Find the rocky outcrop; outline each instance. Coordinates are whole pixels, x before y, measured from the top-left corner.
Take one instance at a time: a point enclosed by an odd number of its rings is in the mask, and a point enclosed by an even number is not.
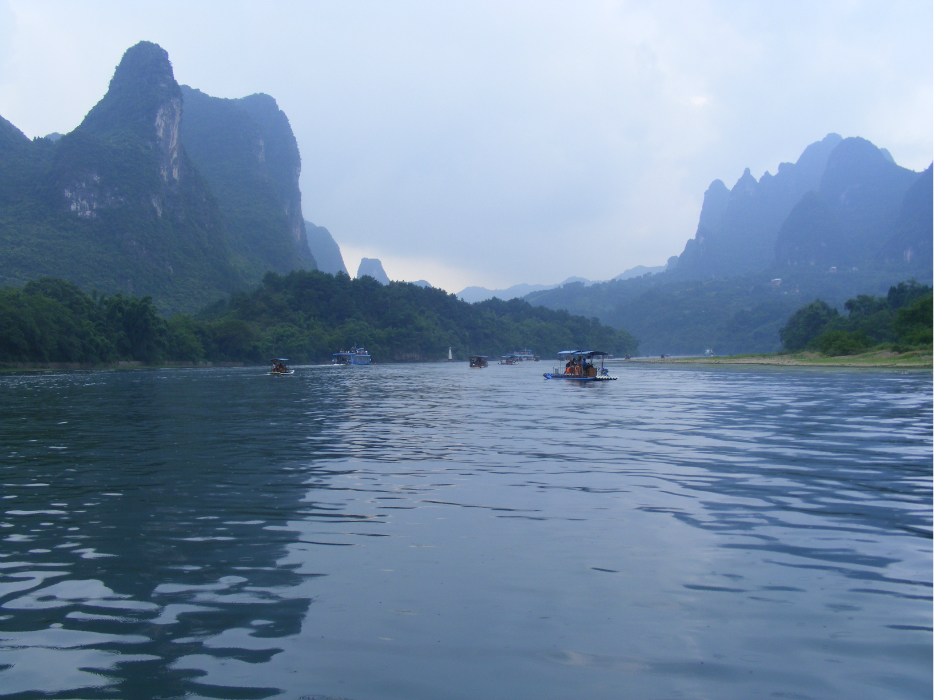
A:
[[[58,140],[55,175],[68,211],[81,218],[94,219],[102,209],[138,204],[150,207],[160,219],[166,209],[181,210],[179,185],[185,171],[179,136],[182,113],[182,96],[166,51],[156,44],[140,42],[125,53],[113,76],[107,93],[88,114],[76,130]],[[131,156],[128,150],[134,146],[142,148],[142,155]],[[158,182],[152,178],[153,170],[158,174]]]

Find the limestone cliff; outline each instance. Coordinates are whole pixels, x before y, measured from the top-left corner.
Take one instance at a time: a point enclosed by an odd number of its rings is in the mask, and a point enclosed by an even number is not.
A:
[[[166,52],[154,43],[142,42],[127,50],[115,71],[108,90],[75,130],[55,141],[44,137],[17,147],[18,159],[3,164],[13,184],[20,183],[23,196],[0,203],[0,218],[12,223],[3,228],[0,249],[0,283],[24,281],[45,275],[60,277],[106,293],[123,292],[153,296],[163,310],[194,310],[244,284],[231,264],[224,223],[209,187],[188,158],[179,139],[184,103]]]
[[[237,264],[250,282],[256,282],[269,270],[284,273],[294,269],[316,269],[317,265],[308,245],[303,217],[299,181],[302,160],[287,117],[271,96],[258,94],[238,99],[225,99],[213,97],[193,88],[181,86],[184,104],[180,138],[185,150],[208,181],[217,198]]]
[[[16,127],[0,118],[0,284],[19,284],[44,275],[65,278],[90,291],[150,294],[164,311],[194,311],[234,290],[257,283],[267,271],[285,272],[317,267],[307,243],[299,186],[301,157],[287,118],[271,96],[254,95],[238,100],[223,100],[177,85],[167,52],[154,43],[142,42],[125,51],[105,94],[74,131],[59,138],[27,139]]]

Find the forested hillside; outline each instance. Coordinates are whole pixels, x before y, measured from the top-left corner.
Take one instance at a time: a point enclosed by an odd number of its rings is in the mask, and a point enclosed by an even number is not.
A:
[[[547,357],[563,349],[592,348],[619,354],[636,352],[637,342],[631,335],[589,319],[530,305],[522,300],[494,300],[472,305],[438,289],[397,282],[383,285],[368,277],[353,280],[344,274],[332,275],[314,271],[296,271],[284,276],[268,272],[259,288],[235,294],[195,316],[177,315],[167,320],[157,315],[151,299],[120,296],[91,297],[69,282],[47,278],[26,284],[22,289],[0,288],[0,362],[74,362],[99,363],[133,359],[155,364],[164,361],[232,361],[261,363],[273,356],[287,356],[295,362],[328,362],[333,352],[358,344],[366,347],[377,362],[443,359],[450,346],[459,360],[473,353],[498,355],[527,347]]]

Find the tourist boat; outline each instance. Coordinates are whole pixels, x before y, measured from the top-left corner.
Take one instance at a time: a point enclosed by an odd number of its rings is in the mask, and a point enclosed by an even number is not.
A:
[[[289,360],[286,358],[275,358],[271,360],[272,368],[269,374],[271,375],[282,376],[294,374],[294,370],[288,368],[286,364]]]
[[[513,356],[515,357],[520,361],[539,361],[539,357],[535,355],[528,349],[514,351]]]
[[[555,368],[553,373],[544,373],[544,379],[560,379],[580,381],[605,381],[616,380],[617,377],[609,375],[608,371],[604,366],[604,360],[609,354],[601,351],[590,351],[575,350],[558,352],[559,367]],[[599,357],[599,369],[595,363]],[[563,369],[560,364],[564,364]]]
[[[499,363],[501,365],[517,365],[520,361],[515,354],[508,354],[502,356]]]
[[[488,366],[487,356],[483,355],[472,355],[469,359],[469,368],[484,368]]]
[[[370,365],[372,361],[370,355],[361,347],[353,347],[348,351],[341,351],[333,354],[332,364],[337,365]]]

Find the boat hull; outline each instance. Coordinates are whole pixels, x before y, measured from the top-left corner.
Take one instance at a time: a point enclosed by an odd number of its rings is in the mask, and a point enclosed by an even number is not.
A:
[[[614,381],[618,378],[614,376],[597,376],[591,377],[560,374],[544,373],[544,379],[551,379],[584,382],[591,382]]]

